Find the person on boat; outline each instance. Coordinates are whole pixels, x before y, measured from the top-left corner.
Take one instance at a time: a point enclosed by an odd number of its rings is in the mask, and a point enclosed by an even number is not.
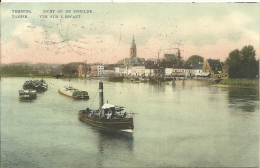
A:
[[[112,120],[115,116],[115,111],[113,110],[112,113],[111,118]]]
[[[111,119],[112,117],[112,113],[111,108],[108,112],[107,117],[107,119]]]
[[[126,116],[126,111],[123,116],[124,119]]]

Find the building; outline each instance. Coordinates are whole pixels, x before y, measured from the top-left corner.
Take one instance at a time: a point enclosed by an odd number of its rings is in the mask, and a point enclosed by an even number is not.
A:
[[[178,66],[174,66],[172,69],[172,76],[177,77],[184,77],[185,73],[184,74],[184,69],[183,68]]]
[[[202,68],[202,72],[206,73],[210,73],[209,74],[211,78],[216,78],[221,76],[221,72],[223,68],[221,63],[219,59],[207,59],[204,63]]]
[[[115,75],[115,69],[111,67],[104,67],[104,76],[111,76]]]
[[[115,75],[119,75],[120,76],[124,75],[126,66],[122,65],[119,65],[114,68],[115,70]]]
[[[197,77],[202,76],[202,70],[203,64],[201,63],[191,63],[191,65],[190,65],[192,68],[192,75],[193,77]]]
[[[173,68],[171,67],[166,67],[165,70],[165,76],[172,76]]]
[[[102,65],[92,65],[91,68],[91,72],[92,76],[103,76],[104,74],[104,66]]]
[[[226,65],[223,65],[222,63],[221,77],[228,77],[228,68],[230,68]]]
[[[76,76],[80,77],[85,74],[87,69],[87,65],[85,63],[81,62],[70,62],[72,63],[64,64],[60,67],[62,67],[62,73],[66,74],[70,76],[74,74],[74,73],[78,73],[74,75],[78,75]]]
[[[131,72],[132,76],[144,76],[145,74],[145,66],[142,64],[138,65],[133,65],[131,69]]]
[[[137,48],[136,46],[134,36],[133,38],[130,49],[130,56],[131,57],[125,58],[122,60],[118,61],[118,64],[122,64],[126,66],[127,65],[142,64],[146,63],[145,62],[145,60],[146,59],[137,57]]]
[[[151,77],[156,75],[154,74],[158,74],[158,70],[159,72],[157,64],[147,64],[145,67],[145,76],[148,76]]]
[[[124,74],[126,76],[131,76],[132,70],[132,66],[134,65],[127,65],[126,67],[125,65]]]
[[[83,69],[81,64],[80,64],[77,69],[78,74],[78,78],[79,77],[85,76],[83,74]]]
[[[134,35],[133,38],[130,50],[130,58],[135,58],[137,55],[137,51],[135,42]]]

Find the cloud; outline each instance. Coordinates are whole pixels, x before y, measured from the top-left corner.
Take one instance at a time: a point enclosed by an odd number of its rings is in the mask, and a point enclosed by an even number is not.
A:
[[[1,21],[4,22],[2,32],[4,31],[1,43],[2,47],[2,62],[22,61],[43,62],[57,62],[62,63],[88,60],[88,62],[93,62],[114,63],[123,58],[129,57],[131,41],[134,36],[137,47],[137,53],[138,57],[147,58],[157,58],[160,51],[160,57],[165,53],[175,53],[179,42],[182,55],[185,59],[192,55],[196,54],[201,55],[206,58],[219,58],[223,61],[228,56],[229,52],[237,48],[240,49],[245,45],[253,45],[258,53],[259,43],[259,19],[255,15],[255,9],[251,10],[250,6],[242,6],[235,4],[232,6],[221,4],[217,5],[209,4],[202,5],[187,4],[187,8],[180,4],[159,4],[143,5],[129,4],[130,7],[111,5],[101,5],[100,8],[92,4],[93,14],[87,15],[82,15],[82,19],[56,19],[52,18],[44,19],[40,19],[38,15],[42,13],[42,8],[47,9],[47,6],[37,7],[33,5],[33,9],[39,8],[39,10],[33,10],[35,15],[28,20],[21,21],[21,19],[10,22],[5,18]],[[53,4],[52,8],[56,10],[60,7]],[[78,4],[74,4],[73,8],[78,8]],[[63,8],[69,8],[65,4]],[[230,9],[235,6],[236,8]]]

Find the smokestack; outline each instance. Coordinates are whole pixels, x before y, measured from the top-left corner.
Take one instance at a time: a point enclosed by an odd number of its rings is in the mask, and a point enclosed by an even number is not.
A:
[[[103,83],[101,80],[99,83],[99,110],[102,114],[102,118],[104,115],[102,111],[102,107],[104,103],[103,102]]]

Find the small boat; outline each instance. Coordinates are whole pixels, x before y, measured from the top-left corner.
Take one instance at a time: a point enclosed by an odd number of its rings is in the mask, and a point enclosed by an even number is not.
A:
[[[43,91],[42,92],[47,90],[48,89],[48,85],[43,79],[39,80],[38,79],[36,80],[31,80],[25,81],[25,83],[23,85],[23,89],[32,89],[37,91],[39,92]]]
[[[79,90],[70,86],[68,87],[65,86],[65,87],[58,90],[58,92],[66,96],[70,97],[74,99],[89,99],[89,97],[88,92]]]
[[[85,110],[79,110],[78,115],[79,119],[94,126],[95,126],[107,131],[122,132],[133,132],[134,126],[133,121],[133,117],[134,116],[130,115],[135,113],[127,113],[122,111],[124,111],[124,107],[113,105],[114,104],[103,103],[103,82],[99,82],[99,109],[97,110],[93,110],[88,108]]]
[[[37,98],[37,91],[32,89],[28,89],[30,90],[19,90],[19,99],[24,100],[32,100]]]

